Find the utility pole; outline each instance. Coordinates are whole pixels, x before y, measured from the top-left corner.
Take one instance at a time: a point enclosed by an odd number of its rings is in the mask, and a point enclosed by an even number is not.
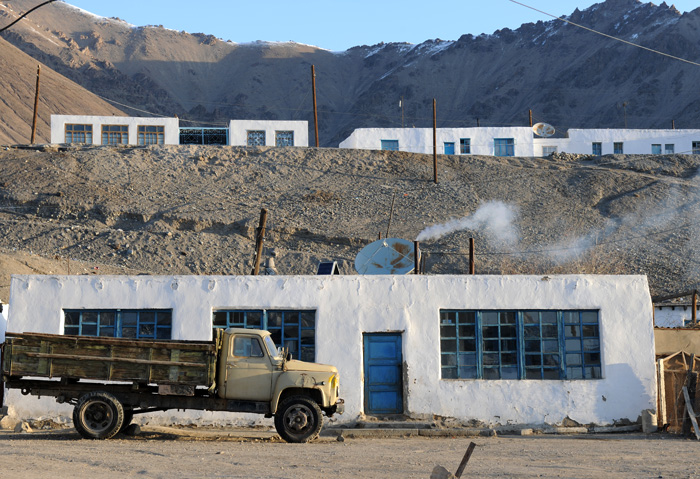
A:
[[[529,126],[532,127],[533,127],[533,120],[532,111],[533,110],[529,109]]]
[[[266,224],[267,218],[267,210],[263,207],[260,214],[259,227],[257,228],[256,243],[256,250],[254,263],[254,267],[252,273],[254,275],[258,275],[261,260],[263,245]]]
[[[436,100],[434,97],[433,102],[433,155],[434,177],[434,183],[436,184],[438,183],[437,166],[437,146],[436,123]]]
[[[402,95],[400,100],[401,114],[401,125],[403,129],[404,127],[404,98]]]
[[[37,119],[38,111],[38,105],[40,86],[40,76],[41,68],[42,67],[38,66],[36,83],[35,96],[34,106],[33,119],[30,144],[34,144],[35,140]]]
[[[317,149],[319,146],[319,131],[318,124],[317,105],[316,90],[316,86],[315,77],[316,79],[315,71],[315,67],[313,64],[311,67],[313,98],[314,119],[315,131],[315,144]]]

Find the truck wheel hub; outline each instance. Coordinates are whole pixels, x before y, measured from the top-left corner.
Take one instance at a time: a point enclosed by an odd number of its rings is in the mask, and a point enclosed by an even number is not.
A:
[[[306,408],[300,407],[295,407],[290,410],[288,414],[288,421],[289,427],[297,431],[302,430],[308,426],[309,422],[309,416],[310,412]]]

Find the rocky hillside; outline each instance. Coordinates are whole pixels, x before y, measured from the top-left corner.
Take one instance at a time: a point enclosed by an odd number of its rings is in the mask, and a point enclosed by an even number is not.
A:
[[[42,64],[0,38],[0,97],[2,105],[0,109],[0,144],[25,144],[30,143],[36,85],[37,67]],[[79,85],[57,73],[44,65],[42,65],[37,128],[35,142],[46,143],[50,141],[50,114],[79,114],[89,111],[102,115],[124,115],[122,111],[105,102]]]
[[[356,127],[401,126],[400,96],[404,98],[406,126],[431,126],[433,97],[437,99],[439,126],[475,126],[478,117],[481,125],[526,125],[531,108],[537,121],[547,121],[561,130],[571,127],[624,127],[637,128],[669,128],[673,119],[678,128],[700,128],[700,104],[695,90],[700,79],[700,68],[589,33],[558,20],[523,25],[516,30],[505,29],[478,36],[466,35],[452,41],[430,40],[418,45],[395,43],[356,47],[340,53],[294,43],[278,44],[271,43],[233,44],[202,33],[189,34],[158,27],[135,27],[117,19],[100,18],[59,1],[36,11],[5,34],[5,38],[25,52],[93,92],[143,110],[214,124],[233,118],[311,119],[310,65],[316,65],[321,143],[334,147]],[[632,0],[608,0],[568,16],[571,21],[628,41],[694,61],[700,61],[700,8],[684,14],[665,3],[658,5]],[[37,3],[32,0],[16,0],[0,4],[0,19],[7,22]],[[126,110],[129,115],[143,114],[135,110]]]
[[[332,149],[165,146],[8,149],[0,150],[0,267],[0,299],[8,301],[9,273],[52,273],[249,274],[253,266],[254,235],[261,207],[269,211],[263,260],[274,258],[279,274],[314,274],[319,261],[337,260],[343,274],[354,274],[354,258],[362,248],[381,234],[412,240],[420,237],[428,274],[468,273],[468,238],[476,238],[476,273],[586,273],[647,274],[654,294],[684,291],[699,287],[697,236],[700,231],[698,173],[700,156],[612,156],[588,158],[510,158],[439,156],[439,184],[432,183],[432,156],[396,152],[358,151]]]

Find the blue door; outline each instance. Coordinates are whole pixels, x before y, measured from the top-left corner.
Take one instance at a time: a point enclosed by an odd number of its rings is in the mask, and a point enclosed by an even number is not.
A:
[[[403,373],[402,346],[401,335],[392,333],[365,333],[364,338],[364,380],[365,414],[403,414],[403,390],[402,381]]]
[[[453,142],[445,142],[444,145],[444,154],[447,155],[454,155],[455,153],[455,143]]]

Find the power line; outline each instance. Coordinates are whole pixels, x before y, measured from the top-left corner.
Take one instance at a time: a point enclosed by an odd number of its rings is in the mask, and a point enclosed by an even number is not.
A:
[[[57,0],[48,0],[34,7],[22,15],[14,21],[8,25],[0,29],[0,33],[8,29],[21,20],[29,14],[35,10],[43,6],[53,2]]]
[[[678,57],[647,47],[613,36],[573,22],[565,18],[554,15],[525,4],[515,0],[507,0],[513,3],[520,5],[524,7],[551,17],[571,25],[610,39],[632,46],[657,54],[679,61],[696,66],[700,66],[700,64],[683,58]]]

